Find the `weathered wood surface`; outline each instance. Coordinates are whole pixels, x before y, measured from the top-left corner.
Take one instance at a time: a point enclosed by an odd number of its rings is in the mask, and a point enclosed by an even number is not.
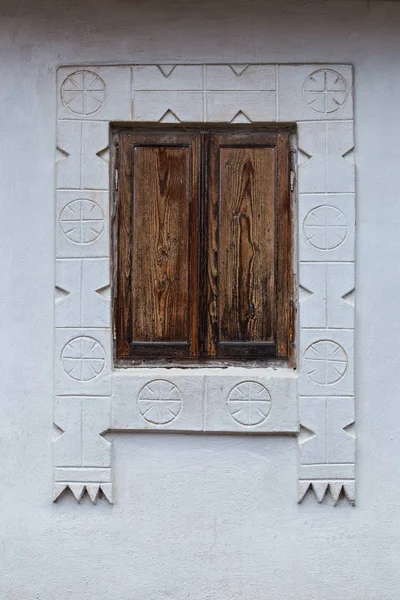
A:
[[[219,341],[274,341],[275,274],[274,263],[275,257],[274,204],[275,182],[275,164],[274,149],[265,148],[242,148],[222,148],[220,152],[220,196],[218,268],[219,276]]]
[[[289,182],[289,133],[245,131],[241,128],[219,133],[194,128],[190,130],[140,132],[125,130],[119,136],[119,173],[116,316],[117,358],[136,357],[185,359],[196,358],[251,358],[288,357],[293,334],[292,287],[292,223]]]
[[[120,355],[140,355],[151,356],[155,353],[167,356],[198,355],[198,287],[197,260],[198,250],[196,240],[198,236],[198,142],[187,135],[151,136],[134,135],[122,134],[120,153],[124,154],[120,164],[119,203],[118,267],[117,326],[117,336],[125,338],[124,344],[118,344]]]
[[[135,275],[131,282],[132,308],[132,325],[133,341],[188,341],[188,321],[187,317],[189,308],[188,277],[189,215],[189,157],[187,148],[155,147],[139,147],[134,150],[133,173],[132,273]]]

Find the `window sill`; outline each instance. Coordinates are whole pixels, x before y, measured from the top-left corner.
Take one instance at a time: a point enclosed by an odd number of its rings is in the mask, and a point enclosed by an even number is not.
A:
[[[113,372],[112,430],[139,431],[159,430],[214,433],[296,433],[298,429],[297,400],[298,392],[298,372],[288,368],[252,368],[231,366],[224,368],[152,368],[118,369]]]

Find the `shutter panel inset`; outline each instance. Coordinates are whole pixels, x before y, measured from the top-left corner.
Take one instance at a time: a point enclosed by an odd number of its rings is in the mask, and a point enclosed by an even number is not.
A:
[[[198,151],[196,140],[186,134],[160,135],[150,136],[130,135],[122,137],[121,151],[129,179],[120,190],[120,222],[119,253],[125,253],[124,268],[119,274],[120,288],[119,307],[124,315],[122,325],[124,336],[122,354],[129,356],[143,356],[185,357],[197,355],[197,316],[192,312],[197,302],[197,250],[198,226],[195,230],[198,211]],[[121,225],[126,238],[121,240]]]
[[[290,264],[290,235],[282,236],[290,226],[290,197],[288,186],[289,178],[288,160],[282,165],[282,150],[288,156],[289,136],[270,133],[246,133],[211,135],[209,162],[209,190],[208,259],[210,263],[209,274],[209,306],[213,307],[214,317],[208,316],[211,327],[207,340],[208,352],[220,358],[255,358],[288,355],[287,328],[284,333],[284,339],[278,334],[278,324],[282,319],[282,312],[288,312],[289,292],[286,281]]]

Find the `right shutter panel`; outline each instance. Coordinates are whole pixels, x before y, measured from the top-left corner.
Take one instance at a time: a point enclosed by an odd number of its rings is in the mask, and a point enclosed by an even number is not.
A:
[[[288,178],[287,167],[283,169],[278,150],[278,135],[271,133],[257,133],[247,134],[238,133],[229,135],[211,135],[209,159],[208,244],[209,276],[209,309],[207,345],[213,355],[222,358],[264,358],[276,356],[287,356],[287,347],[281,340],[287,337],[287,327],[283,333],[279,329],[284,325],[280,307],[288,311],[287,285],[286,280],[288,273],[282,271],[286,259],[280,259],[281,245],[288,245],[287,225],[290,221],[290,215],[280,215],[280,177]],[[289,199],[285,210],[291,209]]]

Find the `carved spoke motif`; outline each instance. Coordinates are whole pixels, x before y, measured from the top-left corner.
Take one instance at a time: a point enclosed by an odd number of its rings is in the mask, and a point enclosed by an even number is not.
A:
[[[105,365],[105,354],[104,349],[100,343],[93,338],[86,336],[80,336],[69,341],[64,347],[62,351],[62,363],[65,373],[72,379],[83,382],[92,380],[99,376],[103,370]]]
[[[63,83],[61,89],[61,96],[64,106],[73,113],[86,116],[94,114],[100,110],[104,103],[106,95],[106,87],[104,81],[96,73],[86,70],[81,70],[73,73],[66,78]]]
[[[347,357],[345,351],[340,345],[333,341],[327,340],[321,340],[311,345],[306,351],[304,357],[307,377],[315,383],[322,385],[331,385],[339,381],[345,374],[347,367]]]
[[[252,426],[260,424],[266,419],[271,409],[271,397],[268,391],[264,386],[257,382],[246,381],[237,385],[231,390],[228,399],[228,409],[233,419],[239,423],[246,426]]]
[[[95,241],[102,233],[104,226],[104,216],[100,207],[92,200],[81,198],[72,201],[65,206],[60,216],[60,223],[61,229],[66,237],[71,241],[77,244],[89,244]]]
[[[336,71],[328,69],[323,69],[313,72],[306,80],[303,89],[303,95],[306,102],[310,108],[316,112],[326,114],[334,113],[344,105],[348,95],[346,83],[343,77]]]
[[[143,418],[150,423],[158,425],[163,425],[172,422],[180,413],[182,405],[182,398],[180,392],[176,386],[168,381],[164,380],[155,380],[144,386],[139,395],[138,399],[139,411]]]
[[[345,215],[338,209],[332,206],[324,205],[311,210],[307,215],[304,221],[304,229],[307,240],[314,247],[323,250],[331,250],[341,245],[347,237],[347,221]]]

